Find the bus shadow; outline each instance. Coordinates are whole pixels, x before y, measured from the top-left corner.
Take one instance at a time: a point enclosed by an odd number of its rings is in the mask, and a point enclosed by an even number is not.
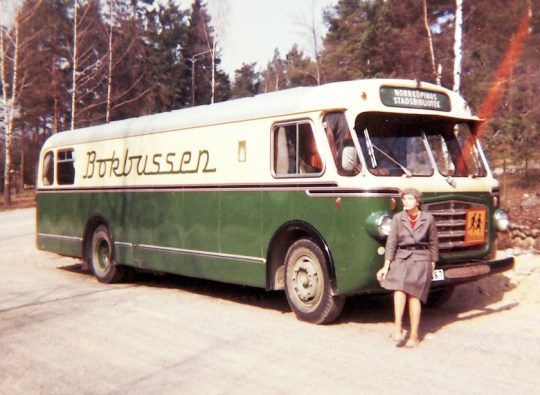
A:
[[[433,308],[423,306],[421,329],[424,334],[437,332],[449,324],[461,321],[474,319],[512,309],[518,306],[518,302],[501,303],[505,294],[516,287],[505,274],[497,274],[478,281],[457,286],[453,294],[447,302],[441,306]],[[156,274],[148,272],[136,272],[127,277],[126,283],[136,286],[179,290],[241,304],[277,311],[283,313],[292,313],[283,291],[268,291],[258,288],[240,285],[224,283],[170,274]],[[343,313],[333,324],[338,325],[342,323],[375,324],[393,323],[393,302],[392,293],[386,294],[360,295],[348,297]],[[79,263],[59,268],[60,269],[83,275],[93,276],[91,271],[83,269]],[[407,310],[404,315],[404,326],[409,327]]]
[[[422,318],[423,333],[435,333],[450,324],[455,322],[471,320],[500,313],[518,307],[520,303],[515,301],[504,301],[504,295],[517,287],[512,283],[510,278],[503,274],[498,274],[470,283],[457,286],[451,298],[444,304],[438,308],[425,309],[425,313]]]
[[[159,275],[154,275],[150,273],[139,273],[133,282],[139,285],[153,287],[177,289],[195,294],[224,300],[236,303],[278,311],[284,313],[290,312],[284,293],[279,291],[267,291],[263,289],[243,285],[231,284],[202,279],[194,278],[171,274]]]
[[[424,335],[436,333],[445,327],[456,322],[476,319],[481,317],[500,313],[518,307],[520,302],[504,302],[504,295],[516,287],[505,274],[497,274],[474,282],[456,286],[455,291],[447,302],[438,307],[423,306],[422,313],[421,331]],[[370,324],[393,323],[393,299],[391,293],[386,295],[356,296],[349,298],[344,312],[337,322],[352,322],[362,324]],[[404,313],[404,325],[408,330],[408,311]]]
[[[241,285],[231,284],[165,273],[156,273],[141,271],[130,271],[123,283],[135,286],[179,290],[191,293],[229,301],[235,303],[245,304],[250,306],[259,307],[286,313],[291,311],[287,303],[285,295],[282,291],[267,291],[263,289]],[[93,277],[93,273],[89,270],[85,270],[80,263],[67,266],[60,267],[60,269],[79,274],[86,275]]]

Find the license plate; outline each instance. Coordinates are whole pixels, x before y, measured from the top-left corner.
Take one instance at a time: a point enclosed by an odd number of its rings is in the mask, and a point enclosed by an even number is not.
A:
[[[432,281],[439,281],[444,280],[444,270],[442,269],[437,269],[433,271],[432,277]]]

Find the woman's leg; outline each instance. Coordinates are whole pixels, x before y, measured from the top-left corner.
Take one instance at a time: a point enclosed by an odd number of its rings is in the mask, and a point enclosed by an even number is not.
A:
[[[402,291],[394,291],[394,307],[395,325],[394,336],[396,340],[401,339],[402,333],[402,321],[406,303],[407,299],[407,295]]]
[[[419,299],[413,296],[409,295],[408,294],[409,312],[410,322],[411,328],[409,340],[415,345],[419,340],[419,328],[421,316],[421,303]]]

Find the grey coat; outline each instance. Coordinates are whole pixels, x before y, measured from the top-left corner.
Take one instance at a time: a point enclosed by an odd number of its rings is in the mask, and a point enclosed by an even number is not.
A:
[[[385,254],[385,259],[392,261],[399,259],[405,259],[412,258],[415,260],[422,260],[426,259],[432,262],[438,261],[438,240],[436,224],[433,215],[424,211],[420,211],[414,230],[411,227],[408,215],[405,210],[394,215],[391,226],[391,231],[386,243]],[[429,249],[421,250],[412,250],[398,249],[398,247],[413,246],[419,245],[427,245]]]
[[[413,230],[407,212],[403,211],[393,217],[390,234],[387,240],[385,252],[385,259],[391,262],[387,275],[381,282],[381,286],[389,290],[398,290],[419,298],[422,302],[426,302],[430,291],[432,272],[432,263],[438,261],[438,236],[434,216],[426,212],[420,212]]]

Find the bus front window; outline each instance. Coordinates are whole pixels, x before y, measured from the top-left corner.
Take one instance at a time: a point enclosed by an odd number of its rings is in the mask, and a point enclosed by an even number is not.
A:
[[[356,121],[355,128],[368,169],[372,174],[380,176],[431,176],[434,172],[428,153],[428,148],[421,129],[416,121],[411,118],[392,114],[361,114]]]
[[[447,122],[429,129],[427,133],[428,142],[433,154],[439,172],[444,176],[465,177],[469,176],[476,177],[483,177],[487,175],[487,172],[479,152],[476,139],[468,124],[462,123]]]
[[[479,150],[475,135],[468,123],[445,118],[381,113],[365,113],[358,116],[355,123],[355,128],[368,169],[372,174],[380,176],[433,176],[435,166],[440,174],[446,177],[483,177],[487,175],[487,171]]]

